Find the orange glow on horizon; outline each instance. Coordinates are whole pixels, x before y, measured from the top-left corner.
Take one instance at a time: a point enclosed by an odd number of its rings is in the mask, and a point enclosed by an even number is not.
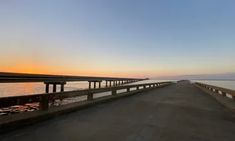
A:
[[[139,78],[144,78],[159,77],[170,76],[174,75],[173,73],[165,71],[157,71],[153,72],[145,71],[122,71],[101,70],[71,70],[63,68],[55,67],[51,67],[36,65],[21,65],[17,67],[11,67],[1,68],[0,72],[7,72],[24,73],[43,74],[62,75],[68,75],[87,76],[95,76],[114,77],[120,77]]]
[[[6,66],[1,67],[0,71],[3,72],[27,73],[40,74],[64,75],[68,75],[87,76],[94,76],[115,77],[119,77],[140,78],[145,78],[162,77],[180,75],[182,74],[178,73],[177,75],[177,70],[160,69],[158,70],[140,70],[136,69],[124,68],[118,70],[112,69],[108,69],[108,67],[105,69],[95,68],[89,69],[85,67],[80,67],[81,69],[76,68],[78,67],[72,67],[66,66],[68,67],[58,66],[52,66],[45,64],[33,63],[29,62],[25,62],[23,63],[13,64]]]
[[[161,79],[174,77],[184,75],[194,75],[192,74],[181,74],[179,71],[177,74],[177,70],[164,70],[148,71],[150,70],[142,71],[125,71],[125,69],[124,67],[122,71],[102,70],[91,70],[85,69],[77,70],[73,68],[59,67],[51,67],[40,65],[17,65],[19,66],[2,67],[0,70],[0,72],[4,72],[21,73],[43,74],[60,75],[67,75],[84,76],[88,76],[107,77],[116,77],[135,78],[152,78]]]

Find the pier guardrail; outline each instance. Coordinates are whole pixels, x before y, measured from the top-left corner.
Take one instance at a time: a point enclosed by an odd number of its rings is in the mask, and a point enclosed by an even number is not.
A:
[[[233,90],[228,89],[216,86],[206,84],[197,82],[195,84],[200,87],[206,89],[211,92],[216,93],[214,94],[219,94],[225,97],[228,97],[229,94],[234,101],[235,99],[235,91]]]
[[[0,98],[0,108],[8,107],[18,105],[22,105],[30,103],[34,103],[38,102],[40,106],[39,105],[40,110],[46,110],[49,108],[49,104],[53,101],[58,100],[62,100],[66,98],[77,97],[83,96],[87,96],[87,101],[92,101],[94,98],[95,100],[94,95],[97,94],[105,92],[111,92],[111,96],[115,96],[121,94],[127,94],[133,92],[140,92],[145,90],[154,88],[158,87],[162,87],[170,84],[173,82],[161,82],[157,83],[151,83],[134,85],[122,86],[111,87],[103,88],[92,89],[80,90],[72,91],[60,92],[43,94],[27,95],[22,96],[4,97]],[[126,90],[123,92],[117,92],[120,90]]]

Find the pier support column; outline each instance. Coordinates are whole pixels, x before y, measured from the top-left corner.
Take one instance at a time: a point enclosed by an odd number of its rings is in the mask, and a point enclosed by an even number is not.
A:
[[[66,84],[61,84],[61,92],[64,92],[64,85]]]
[[[57,85],[55,84],[53,84],[53,92],[56,92]]]
[[[102,81],[97,82],[99,83],[99,88],[101,88],[101,83]]]
[[[48,93],[49,93],[49,84],[47,83],[45,84],[46,86],[45,92]]]
[[[98,84],[98,88],[101,88],[101,85],[102,81],[88,81],[89,83],[89,89],[92,89],[92,82],[93,84],[93,88],[96,89],[97,87],[97,82]]]
[[[96,89],[96,82],[92,82],[94,83],[94,89]]]
[[[106,79],[105,86],[106,87],[108,87],[108,81]]]
[[[89,84],[89,89],[91,89],[91,83],[93,82],[89,81],[88,80]]]
[[[50,92],[50,85],[53,85],[53,92],[56,92],[57,90],[57,85],[60,85],[61,87],[61,92],[65,91],[64,90],[64,85],[67,83],[63,81],[61,82],[44,82],[45,86],[46,84],[45,92],[48,93]]]

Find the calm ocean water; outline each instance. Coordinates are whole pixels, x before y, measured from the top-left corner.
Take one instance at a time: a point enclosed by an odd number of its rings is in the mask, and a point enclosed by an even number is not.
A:
[[[37,94],[44,93],[45,91],[45,85],[42,83],[8,83],[4,84],[0,84],[0,97],[15,96],[22,95]],[[235,90],[235,81],[196,81],[208,84],[222,87]],[[65,91],[76,90],[83,89],[87,89],[88,87],[88,82],[70,82],[65,85]],[[128,85],[146,83],[162,82],[167,81],[175,81],[173,80],[144,80],[146,81],[135,82],[137,83],[126,84]],[[104,84],[106,83],[102,83],[102,86],[106,85]],[[49,89],[52,90],[52,88]],[[58,88],[59,90],[59,87]]]

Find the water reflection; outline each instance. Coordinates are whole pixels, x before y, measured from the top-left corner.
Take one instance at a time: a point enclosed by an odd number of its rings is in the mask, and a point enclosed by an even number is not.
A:
[[[33,94],[38,93],[44,93],[44,88],[45,90],[43,83],[2,83],[4,84],[0,84],[0,97],[12,96],[25,95]]]

